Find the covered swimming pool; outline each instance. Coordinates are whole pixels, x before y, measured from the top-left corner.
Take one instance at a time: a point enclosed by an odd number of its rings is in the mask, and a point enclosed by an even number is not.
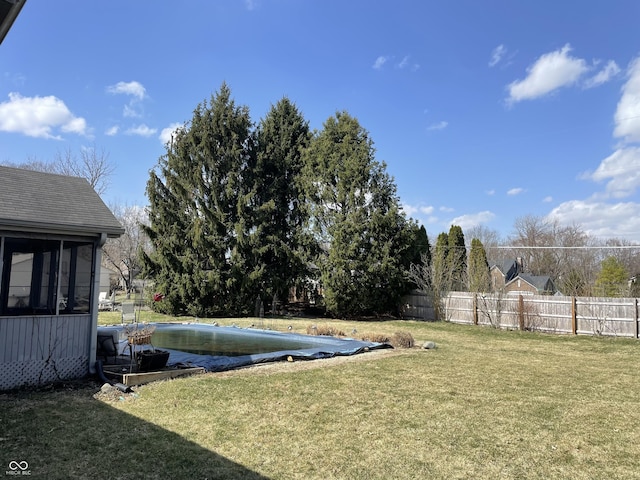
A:
[[[390,344],[363,341],[350,338],[305,335],[250,328],[231,327],[200,323],[153,323],[155,330],[151,339],[153,347],[171,352],[167,366],[201,367],[208,371],[217,372],[265,362],[281,361],[289,359],[308,360],[358,354],[374,349],[391,348]],[[120,352],[125,353],[127,344],[124,324],[98,328],[98,335],[111,335],[118,340]]]

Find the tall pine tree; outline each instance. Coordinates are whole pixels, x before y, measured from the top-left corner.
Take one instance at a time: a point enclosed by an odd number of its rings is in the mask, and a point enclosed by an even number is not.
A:
[[[248,267],[243,248],[250,219],[247,200],[250,193],[246,180],[255,164],[255,152],[251,131],[252,126],[247,107],[234,105],[228,85],[223,84],[218,92],[195,109],[190,123],[177,131],[155,170],[151,172],[147,187],[150,223],[145,229],[155,249],[143,257],[144,270],[154,278],[157,290],[165,295],[165,300],[158,305],[158,309],[173,314],[208,315],[239,314],[248,312],[251,307],[251,296],[255,289],[251,277],[244,274]]]
[[[308,244],[304,229],[306,222],[306,212],[300,177],[303,151],[309,146],[310,134],[308,124],[293,103],[285,97],[273,106],[258,126],[256,135],[257,157],[255,168],[251,171],[252,185],[250,197],[253,219],[249,236],[247,255],[252,257],[252,275],[259,286],[262,299],[287,301],[289,289],[306,276],[307,268],[305,249]]]
[[[339,112],[325,122],[323,130],[316,134],[306,154],[305,174],[306,190],[309,196],[310,222],[322,251],[316,263],[320,271],[327,309],[331,314],[342,317],[395,312],[400,297],[405,290],[404,272],[408,268],[407,255],[411,239],[409,224],[401,211],[395,185],[385,170],[387,166],[375,160],[372,140],[356,119],[345,112]]]

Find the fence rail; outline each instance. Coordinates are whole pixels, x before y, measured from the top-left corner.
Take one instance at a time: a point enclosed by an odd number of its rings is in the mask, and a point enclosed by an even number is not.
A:
[[[561,334],[603,335],[635,338],[639,338],[639,298],[568,297],[535,295],[485,294],[466,292],[450,292],[444,300],[444,312],[446,320],[456,323],[495,326],[493,327],[537,331]],[[433,308],[429,311],[427,306],[428,300],[427,296],[417,291],[403,298],[404,311],[414,318],[432,319]]]

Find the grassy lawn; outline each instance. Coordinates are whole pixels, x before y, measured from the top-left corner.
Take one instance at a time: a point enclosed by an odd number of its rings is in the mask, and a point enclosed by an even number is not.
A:
[[[93,398],[101,384],[0,395],[0,476],[11,461],[27,461],[33,478],[142,478],[401,479],[405,478],[470,479],[520,478],[533,479],[640,479],[640,378],[637,341],[605,338],[555,336],[449,324],[402,321],[374,322],[316,321],[333,326],[350,335],[352,331],[392,334],[397,331],[411,332],[419,346],[428,339],[437,343],[436,350],[400,349],[367,353],[347,358],[266,365],[230,372],[202,375],[151,384],[116,399]],[[300,334],[314,321],[303,319],[238,319],[217,321],[221,324],[255,325],[285,331],[289,325]],[[101,323],[119,323],[118,313],[101,314]],[[155,321],[164,318],[143,311],[142,320]]]

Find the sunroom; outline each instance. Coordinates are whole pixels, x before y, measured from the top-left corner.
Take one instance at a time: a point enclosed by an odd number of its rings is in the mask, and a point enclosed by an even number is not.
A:
[[[107,238],[120,236],[123,232],[122,226],[85,179],[0,166],[0,390],[44,384],[84,376],[93,371],[96,354],[96,333],[102,247]]]

